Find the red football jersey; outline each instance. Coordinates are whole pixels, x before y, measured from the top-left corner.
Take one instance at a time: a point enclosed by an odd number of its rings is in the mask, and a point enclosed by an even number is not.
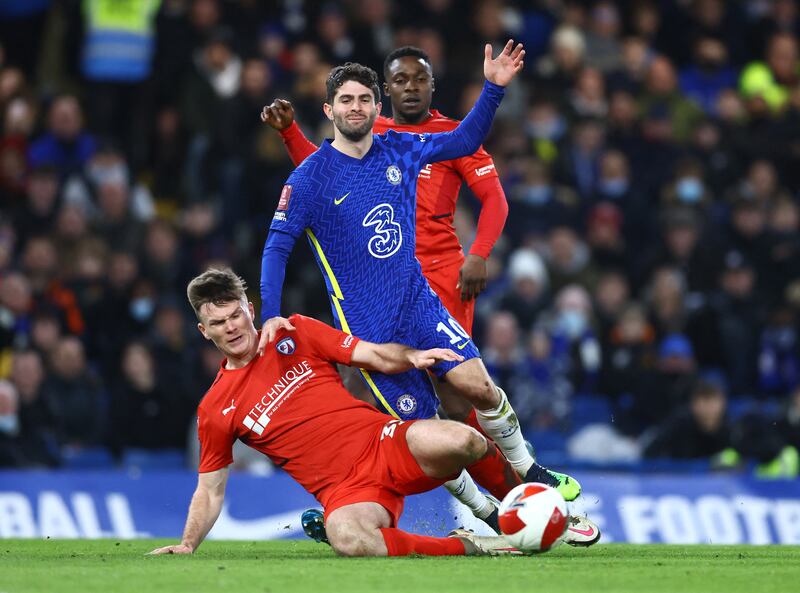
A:
[[[453,225],[453,217],[462,180],[471,185],[481,180],[498,177],[492,157],[481,146],[474,154],[456,159],[429,164],[419,173],[417,184],[417,219],[416,255],[425,272],[461,261],[464,256]],[[436,110],[431,110],[431,116],[421,123],[410,125],[397,124],[393,119],[379,116],[373,127],[373,133],[382,134],[391,129],[399,132],[426,133],[448,132],[458,127],[459,121],[445,117]]]
[[[297,331],[280,331],[275,342],[268,347],[262,357],[256,357],[241,369],[226,369],[224,361],[216,379],[198,407],[198,433],[201,446],[199,472],[209,472],[224,468],[233,462],[232,447],[236,439],[265,454],[312,494],[322,501],[326,489],[339,483],[350,473],[375,433],[391,418],[367,404],[356,399],[346,391],[333,363],[349,364],[358,339],[308,317],[293,315],[290,319]]]

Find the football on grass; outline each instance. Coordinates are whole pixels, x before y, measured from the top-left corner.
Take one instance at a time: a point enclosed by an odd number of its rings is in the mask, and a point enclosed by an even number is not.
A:
[[[543,484],[526,483],[517,486],[506,495],[499,508],[499,525],[504,535],[514,547],[527,552],[544,552],[560,544],[567,525],[567,512],[565,500],[556,490]]]

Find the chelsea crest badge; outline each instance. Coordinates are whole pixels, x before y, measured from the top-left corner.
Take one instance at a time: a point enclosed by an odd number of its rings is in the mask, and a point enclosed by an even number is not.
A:
[[[387,180],[393,185],[399,185],[402,179],[402,174],[399,168],[395,165],[391,165],[386,169],[386,174]]]

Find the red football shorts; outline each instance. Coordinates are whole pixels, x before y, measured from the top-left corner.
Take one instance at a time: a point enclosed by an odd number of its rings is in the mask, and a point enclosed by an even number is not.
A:
[[[426,272],[425,276],[431,287],[437,294],[450,315],[456,320],[467,333],[472,334],[475,300],[461,301],[461,290],[457,288],[462,260],[435,270]]]
[[[447,480],[430,478],[422,470],[410,451],[406,438],[406,433],[416,420],[403,421],[391,420],[378,427],[377,434],[370,435],[372,446],[367,447],[364,454],[355,464],[350,474],[338,485],[325,492],[320,494],[319,498],[324,507],[326,519],[335,509],[351,504],[362,502],[374,502],[380,504],[389,512],[392,521],[391,526],[396,527],[403,509],[405,496],[429,491],[444,484]]]

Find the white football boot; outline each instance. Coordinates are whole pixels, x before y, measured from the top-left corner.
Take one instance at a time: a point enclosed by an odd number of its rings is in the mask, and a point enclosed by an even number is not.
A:
[[[472,556],[476,555],[485,556],[518,555],[524,555],[524,552],[514,547],[502,536],[481,536],[464,529],[456,529],[448,534],[448,537],[454,537],[459,539],[464,543],[466,555]]]
[[[601,532],[598,526],[586,517],[577,515],[570,515],[568,518],[568,525],[562,537],[564,542],[572,546],[588,547],[598,542],[601,536]]]

